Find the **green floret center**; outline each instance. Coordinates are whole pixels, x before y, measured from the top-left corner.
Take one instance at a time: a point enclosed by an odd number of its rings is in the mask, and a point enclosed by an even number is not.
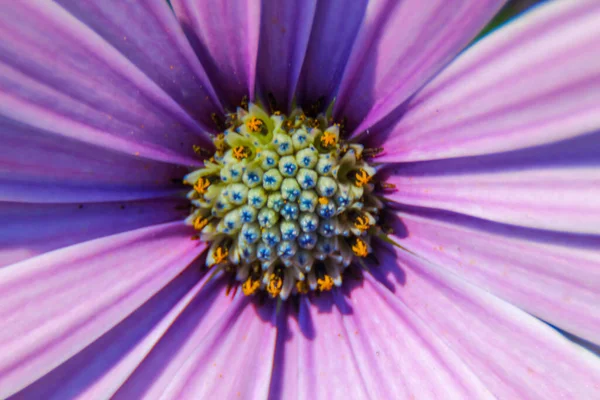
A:
[[[363,145],[346,142],[340,138],[340,127],[323,114],[310,119],[298,108],[288,116],[276,112],[270,115],[257,105],[250,103],[247,109],[241,108],[228,116],[225,130],[213,139],[216,151],[203,167],[188,174],[184,181],[193,187],[188,195],[193,207],[187,222],[198,231],[197,237],[210,244],[205,265],[210,268],[221,268],[234,274],[246,295],[264,292],[284,300],[295,294],[304,294],[310,291],[327,291],[342,284],[342,273],[355,259],[368,256],[371,251],[370,238],[376,230],[382,204],[373,193],[372,179],[376,171],[365,161]]]

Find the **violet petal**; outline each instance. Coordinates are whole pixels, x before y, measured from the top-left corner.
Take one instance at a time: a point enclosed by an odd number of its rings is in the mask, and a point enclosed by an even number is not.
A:
[[[168,398],[265,398],[268,392],[276,334],[272,322],[275,312],[274,303],[269,303],[257,311],[249,299],[239,291],[232,297],[225,294],[225,282],[221,281],[217,295],[208,301],[200,298],[192,302],[154,348],[150,354],[116,394],[114,399],[153,398],[164,396]],[[251,372],[253,377],[249,380],[246,374]]]
[[[99,146],[152,159],[183,164],[194,163],[196,158],[192,148],[193,144],[211,145],[205,131],[208,122],[201,124],[195,120],[156,82],[140,69],[126,56],[90,28],[53,2],[16,2],[0,7],[0,34],[4,38],[0,44],[0,96],[1,102],[0,115],[62,137],[72,138]]]
[[[406,105],[402,119],[389,129],[374,133],[372,142],[384,143],[388,153],[381,157],[380,161],[412,161],[486,154],[548,143],[592,132],[600,128],[600,56],[600,23],[600,3],[593,0],[576,1],[555,1],[542,5],[480,41],[462,55],[430,83]]]
[[[316,7],[316,0],[305,0],[301,1],[289,0],[262,0],[261,25],[257,71],[257,87],[260,98],[264,104],[272,103],[271,97],[276,103],[275,108],[282,111],[289,111],[295,92],[308,45]]]
[[[398,190],[385,196],[396,203],[443,209],[509,224],[534,228],[577,233],[600,234],[600,132],[552,144],[517,151],[484,156],[400,164],[386,170],[385,174],[390,174],[386,181],[397,186]]]
[[[183,187],[177,183],[186,172],[187,168],[143,158],[134,154],[125,154],[68,138],[60,137],[49,131],[35,128],[30,125],[0,116],[0,140],[3,144],[0,148],[0,200],[4,201],[46,203],[105,201],[122,201],[166,196],[180,192]]]
[[[47,252],[90,240],[122,232],[185,218],[189,204],[186,199],[154,199],[142,201],[112,202],[76,204],[49,204],[0,202],[0,267],[12,264]]]
[[[565,338],[555,330],[543,322],[484,290],[465,282],[453,273],[402,250],[387,248],[377,253],[381,264],[370,269],[388,288],[378,285],[380,293],[389,293],[389,288],[395,293],[387,297],[390,301],[400,301],[406,306],[446,343],[449,348],[474,372],[492,394],[497,398],[597,398],[600,394],[600,359]],[[375,283],[375,278],[367,274],[365,279]]]
[[[336,118],[346,117],[353,135],[360,133],[375,124],[404,102],[429,80],[466,46],[493,16],[503,4],[505,0],[474,0],[458,1],[449,6],[447,0],[432,0],[425,2],[418,0],[381,0],[369,2],[364,20],[355,42],[338,91],[334,112]]]
[[[50,371],[77,353],[117,324],[151,297],[191,263],[205,247],[202,243],[190,240],[190,228],[179,221],[97,239],[55,251],[0,269],[0,294],[3,300],[0,304],[0,317],[3,322],[3,328],[0,332],[0,347],[3,356],[0,360],[0,397],[5,397],[23,388]]]
[[[197,263],[193,263],[176,277],[166,286],[120,323],[77,354],[13,397],[20,399],[110,398],[150,352],[156,344],[190,302],[203,290],[202,295],[207,300],[216,291],[214,285],[204,286],[206,280],[201,280],[201,266]]]
[[[248,96],[253,101],[255,86],[257,56],[260,27],[260,6],[257,1],[247,0],[173,0],[172,5],[180,23],[218,94],[229,109],[234,110],[240,103],[244,96]]]

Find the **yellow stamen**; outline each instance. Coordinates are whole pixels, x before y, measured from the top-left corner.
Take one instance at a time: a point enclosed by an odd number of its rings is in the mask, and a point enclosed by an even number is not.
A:
[[[370,226],[368,218],[360,216],[358,216],[355,220],[354,225],[356,228],[363,232],[369,229],[371,225]]]
[[[333,287],[333,280],[329,275],[325,275],[322,279],[320,277],[317,281],[317,285],[319,290],[322,291],[328,291],[332,289]]]
[[[362,187],[370,182],[371,178],[365,170],[361,168],[362,169],[359,169],[355,176],[355,185],[358,187]]]
[[[328,200],[327,197],[320,197],[319,196],[318,201],[321,205],[324,205],[328,204]]]
[[[281,111],[276,111],[275,110],[274,115],[279,116],[281,115]]]
[[[210,185],[210,181],[206,178],[200,177],[197,182],[194,186],[194,190],[199,193],[202,194],[206,193],[207,190]]]
[[[238,161],[248,157],[248,155],[245,147],[243,146],[238,146],[233,149],[233,155]]]
[[[197,145],[193,145],[192,147],[195,153],[198,154],[201,152],[201,147]]]
[[[204,218],[200,216],[194,220],[194,225],[193,225],[195,230],[201,230],[208,224],[209,220],[208,218]]]
[[[366,257],[368,254],[368,248],[366,244],[362,239],[358,238],[356,238],[356,243],[352,246],[352,250],[354,254],[360,257]]]
[[[255,117],[251,117],[247,122],[246,120],[246,125],[247,129],[251,132],[260,132],[263,126],[263,121]]]
[[[218,264],[222,262],[226,259],[228,255],[228,251],[226,248],[219,246],[215,251],[213,256],[214,258],[214,263],[211,265],[215,265]]]
[[[328,131],[324,132],[320,139],[323,146],[326,147],[334,146],[337,142],[337,137],[331,132],[326,132]]]
[[[309,289],[309,287],[306,281],[297,281],[296,284],[296,288],[299,294],[304,294],[308,293]]]
[[[273,297],[274,297],[278,296],[281,291],[283,285],[283,281],[281,277],[280,277],[276,274],[272,273],[269,279],[270,279],[269,283],[267,287],[267,292]]]
[[[251,278],[249,278],[243,283],[242,288],[244,295],[248,296],[253,294],[257,291],[260,286],[260,282],[258,280],[254,280]]]

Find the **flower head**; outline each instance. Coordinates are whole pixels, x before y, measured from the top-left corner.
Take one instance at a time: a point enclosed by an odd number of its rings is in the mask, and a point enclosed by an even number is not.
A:
[[[600,208],[598,132],[600,125],[600,5],[597,0],[551,0],[464,49],[505,2],[501,0],[305,1],[185,0],[125,1],[11,1],[0,4],[0,217],[0,398],[320,398],[600,398],[600,362],[595,354],[600,343]]]

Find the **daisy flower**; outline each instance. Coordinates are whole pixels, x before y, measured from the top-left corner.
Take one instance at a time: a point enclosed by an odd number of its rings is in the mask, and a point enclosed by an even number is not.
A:
[[[470,44],[505,3],[501,0],[253,0],[20,0],[0,3],[0,397],[20,399],[266,399],[510,399],[600,399],[600,0],[553,0]]]

